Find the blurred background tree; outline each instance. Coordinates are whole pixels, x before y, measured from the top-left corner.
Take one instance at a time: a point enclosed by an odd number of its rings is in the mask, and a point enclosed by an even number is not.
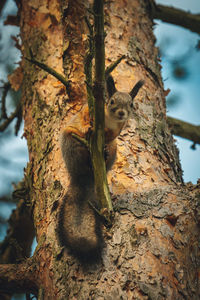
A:
[[[200,101],[199,97],[200,81],[200,74],[199,70],[200,60],[200,43],[199,34],[180,26],[177,26],[155,19],[155,23],[156,23],[154,32],[157,39],[157,44],[159,48],[162,68],[162,73],[165,89],[165,90],[170,89],[170,92],[167,97],[167,104],[168,116],[176,118],[196,125],[200,125]],[[183,177],[185,182],[190,181],[195,184],[200,176],[200,145],[194,145],[192,141],[175,136],[180,153],[180,158],[183,171]],[[178,0],[174,1],[168,0],[156,0],[157,4],[172,6],[193,14],[200,14],[200,2],[195,0],[189,2],[184,0],[182,1]],[[200,28],[199,24],[196,29]]]

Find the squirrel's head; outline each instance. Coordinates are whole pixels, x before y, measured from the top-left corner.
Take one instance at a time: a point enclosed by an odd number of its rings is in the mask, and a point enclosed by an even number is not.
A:
[[[131,97],[128,93],[120,92],[116,91],[108,101],[107,104],[107,112],[109,116],[119,122],[123,122],[130,118],[133,108],[133,102]]]
[[[107,112],[110,117],[118,122],[124,122],[130,118],[133,112],[133,101],[139,90],[142,86],[143,86],[144,82],[143,80],[138,81],[131,91],[130,93],[120,92],[116,90],[115,86],[114,81],[111,75],[109,75],[107,79],[107,89],[109,98],[107,102]]]

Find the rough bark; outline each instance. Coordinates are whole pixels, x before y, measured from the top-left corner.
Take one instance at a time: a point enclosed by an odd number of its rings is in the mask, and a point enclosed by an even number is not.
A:
[[[183,186],[182,175],[177,150],[167,125],[165,101],[163,87],[152,30],[152,22],[145,8],[145,1],[133,0],[108,1],[105,6],[106,38],[106,61],[107,65],[125,54],[127,58],[112,72],[119,90],[128,92],[139,79],[145,79],[145,85],[135,101],[135,118],[131,121],[118,139],[118,157],[115,165],[109,176],[110,188],[116,213],[113,227],[109,230],[104,228],[105,246],[100,263],[83,265],[66,250],[62,249],[57,241],[56,228],[59,208],[68,186],[68,178],[60,152],[59,139],[61,130],[86,100],[85,76],[83,63],[86,47],[86,27],[84,21],[89,5],[88,1],[58,1],[36,0],[30,1],[22,0],[20,23],[23,55],[27,56],[31,47],[34,56],[40,61],[46,63],[71,81],[71,92],[66,94],[65,88],[50,75],[23,59],[24,76],[23,89],[23,112],[25,123],[25,133],[28,143],[30,161],[26,169],[26,177],[29,187],[38,244],[31,267],[30,285],[39,292],[41,299],[194,299],[200,298],[199,287],[199,205],[200,197],[199,186]],[[1,270],[0,277],[6,290],[6,271]],[[23,264],[20,269],[23,275]]]

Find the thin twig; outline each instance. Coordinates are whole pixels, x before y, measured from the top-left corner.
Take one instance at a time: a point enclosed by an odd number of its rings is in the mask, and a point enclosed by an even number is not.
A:
[[[108,77],[108,76],[117,66],[125,57],[125,55],[122,56],[109,66],[107,67],[105,72],[105,76]]]
[[[25,59],[31,63],[36,65],[48,73],[52,75],[56,78],[61,82],[63,83],[63,84],[66,88],[69,93],[70,84],[70,81],[66,80],[64,76],[59,73],[52,68],[45,64],[38,61],[34,58],[32,53],[30,49],[30,58],[25,57]]]
[[[20,112],[21,108],[21,103],[19,102],[14,112],[0,125],[0,132],[3,132],[9,125],[14,119],[15,118],[17,117]]]
[[[83,138],[82,138],[76,134],[74,133],[70,134],[77,140],[89,149],[89,144],[87,140]]]

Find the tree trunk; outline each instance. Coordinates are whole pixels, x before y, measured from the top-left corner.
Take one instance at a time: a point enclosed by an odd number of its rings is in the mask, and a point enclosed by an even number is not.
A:
[[[59,138],[62,130],[73,115],[78,111],[86,100],[85,76],[83,63],[87,47],[87,28],[84,22],[84,16],[88,15],[89,1],[46,1],[30,1],[22,0],[20,22],[22,43],[24,76],[23,91],[23,112],[25,123],[25,137],[27,138],[30,161],[26,169],[26,180],[29,186],[38,246],[32,259],[27,262],[29,267],[25,272],[22,265],[18,270],[24,277],[24,287],[18,289],[35,292],[39,290],[39,299],[195,299],[199,299],[199,223],[200,219],[198,211],[200,197],[199,186],[190,186],[182,184],[182,173],[175,144],[167,125],[165,99],[155,43],[155,38],[152,31],[152,24],[145,1],[133,0],[108,1],[105,5],[106,47],[106,64],[108,65],[124,54],[127,56],[112,73],[119,91],[129,92],[134,84],[140,79],[145,79],[145,84],[135,100],[135,118],[131,120],[118,139],[117,161],[109,175],[109,181],[115,212],[115,221],[111,229],[103,228],[105,245],[100,263],[83,265],[66,250],[59,245],[56,233],[59,210],[64,195],[68,188],[69,181],[60,150]],[[46,64],[71,80],[70,90],[66,91],[63,85],[52,76],[24,59],[30,55],[30,49],[37,60]],[[6,269],[12,271],[12,265]]]

